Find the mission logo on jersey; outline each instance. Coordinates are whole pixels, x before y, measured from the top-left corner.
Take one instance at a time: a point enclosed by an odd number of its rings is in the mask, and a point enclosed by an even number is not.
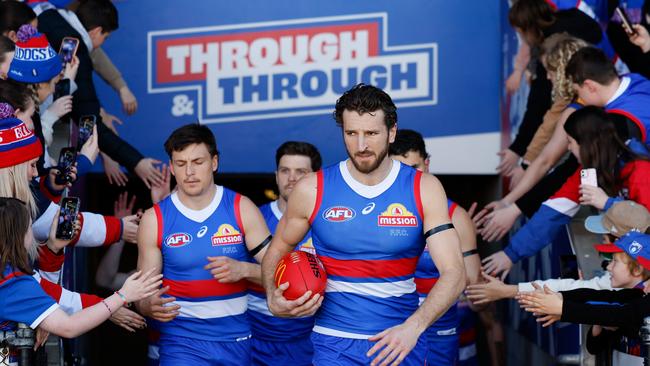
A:
[[[418,225],[418,221],[414,214],[408,211],[405,206],[399,203],[394,203],[389,205],[386,211],[382,212],[380,216],[378,216],[378,226],[385,227],[415,227]]]
[[[316,251],[313,245],[313,242],[311,236],[310,238],[299,246],[299,250],[307,252],[311,254],[316,255]]]
[[[221,224],[216,233],[212,235],[211,240],[213,246],[223,245],[242,244],[243,242],[243,238],[240,232],[235,229],[232,225],[226,224]]]

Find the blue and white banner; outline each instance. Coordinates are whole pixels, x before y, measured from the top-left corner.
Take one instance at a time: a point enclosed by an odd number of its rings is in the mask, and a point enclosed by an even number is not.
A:
[[[432,171],[439,173],[492,174],[496,165],[499,145],[499,93],[501,89],[500,1],[447,2],[422,0],[380,1],[279,1],[245,0],[237,2],[124,0],[116,2],[120,18],[120,27],[103,46],[139,100],[139,110],[133,117],[124,117],[125,124],[119,127],[120,134],[146,155],[165,159],[162,143],[175,127],[197,121],[209,125],[216,135],[221,157],[220,172],[273,172],[275,148],[287,140],[309,141],[319,148],[327,165],[346,157],[341,134],[332,117],[335,101],[343,92],[359,82],[375,85],[387,91],[398,106],[398,127],[419,130],[427,139],[427,146],[432,156]],[[119,99],[105,84],[99,87],[102,103],[111,114],[120,111]]]

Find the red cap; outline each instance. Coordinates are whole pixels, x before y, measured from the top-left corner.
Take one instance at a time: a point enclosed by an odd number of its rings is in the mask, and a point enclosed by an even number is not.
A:
[[[616,245],[612,243],[604,243],[602,244],[598,244],[594,245],[594,247],[598,252],[603,253],[620,253],[625,251]]]

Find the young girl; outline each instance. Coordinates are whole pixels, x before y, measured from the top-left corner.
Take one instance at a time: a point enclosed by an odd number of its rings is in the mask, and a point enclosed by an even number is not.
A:
[[[23,202],[14,198],[0,197],[0,235],[3,239],[0,249],[0,267],[3,271],[0,275],[0,297],[4,306],[0,306],[0,321],[28,324],[33,330],[39,327],[45,331],[67,338],[75,337],[99,325],[125,304],[145,298],[153,294],[161,284],[161,275],[151,276],[152,271],[145,273],[137,272],[130,276],[121,289],[99,303],[69,316],[59,308],[52,298],[45,293],[31,275],[33,274],[28,253],[33,250],[34,241],[32,236],[30,213]],[[56,241],[53,229],[50,240]]]
[[[552,197],[548,199],[526,224],[514,236],[506,248],[484,260],[484,270],[489,274],[502,273],[502,278],[508,273],[513,263],[535,254],[553,240],[577,212],[581,204],[593,206],[601,210],[611,206],[620,194],[646,207],[650,207],[650,161],[632,152],[619,137],[614,123],[603,109],[596,107],[585,107],[571,114],[564,126],[568,139],[569,150],[584,168],[595,168],[598,176],[598,187],[579,184],[581,169],[577,169],[574,173]]]

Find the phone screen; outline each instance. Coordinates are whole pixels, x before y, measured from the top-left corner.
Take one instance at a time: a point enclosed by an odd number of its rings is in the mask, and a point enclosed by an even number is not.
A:
[[[71,240],[74,235],[74,225],[76,221],[79,210],[79,198],[73,197],[66,197],[61,200],[59,217],[56,232],[56,238],[67,240]]]
[[[96,120],[95,116],[91,115],[82,116],[79,124],[79,129],[78,142],[77,147],[80,149],[83,145],[89,139],[93,132],[93,128]]]
[[[79,42],[76,38],[65,37],[62,42],[60,52],[59,52],[63,59],[64,63],[68,63],[71,62],[76,52],[77,47]]]
[[[53,97],[53,101],[54,100],[60,99],[59,98],[70,94],[70,80],[68,79],[61,79],[60,81],[55,84],[55,89]]]
[[[57,168],[59,170],[59,174],[56,176],[55,181],[58,184],[63,184],[68,183],[70,178],[68,174],[70,169],[74,164],[76,160],[76,152],[74,148],[63,148],[60,154],[58,163]]]

